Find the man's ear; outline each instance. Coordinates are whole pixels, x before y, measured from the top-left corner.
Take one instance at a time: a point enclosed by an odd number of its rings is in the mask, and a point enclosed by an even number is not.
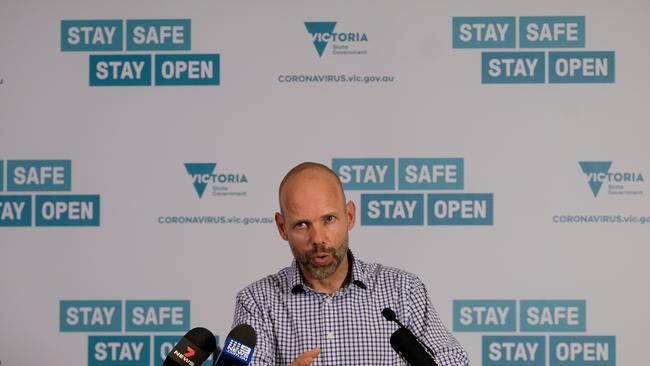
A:
[[[348,221],[348,225],[347,226],[348,230],[350,230],[354,227],[356,220],[356,207],[353,201],[349,201],[346,205],[346,213]]]
[[[276,211],[275,216],[275,221],[278,231],[280,235],[284,240],[288,240],[288,236],[287,236],[285,224],[284,219],[281,213]]]

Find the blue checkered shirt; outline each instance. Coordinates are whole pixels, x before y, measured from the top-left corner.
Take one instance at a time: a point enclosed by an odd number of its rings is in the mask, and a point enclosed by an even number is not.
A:
[[[417,277],[404,271],[376,264],[367,264],[353,257],[350,252],[352,267],[349,284],[331,295],[316,292],[305,283],[295,260],[290,267],[285,268],[244,288],[237,296],[233,327],[243,323],[251,325],[257,331],[257,343],[251,365],[288,365],[303,352],[319,347],[321,352],[312,365],[350,366],[355,365],[382,366],[407,364],[390,346],[390,336],[398,328],[395,323],[387,321],[381,314],[382,309],[389,307],[395,311],[398,319],[435,352],[435,360],[438,365],[469,365],[469,359],[465,351],[443,324],[428,298],[425,286]]]

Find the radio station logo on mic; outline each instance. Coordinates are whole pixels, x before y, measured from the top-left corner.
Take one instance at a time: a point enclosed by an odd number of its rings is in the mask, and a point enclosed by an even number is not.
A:
[[[225,341],[223,350],[215,362],[215,366],[220,365],[247,365],[251,362],[257,342],[257,335],[254,329],[249,324],[239,324],[232,329],[228,335]]]
[[[187,348],[187,352],[182,355],[186,357],[191,357],[195,355],[196,352],[192,348],[188,346]]]
[[[229,337],[224,346],[224,351],[242,361],[250,362],[252,355],[252,348],[235,340]]]
[[[180,353],[179,351],[175,350],[174,349],[173,354],[188,365],[190,366],[194,366],[194,363],[190,358],[195,355],[195,352],[191,347],[187,346],[187,351],[184,353]]]

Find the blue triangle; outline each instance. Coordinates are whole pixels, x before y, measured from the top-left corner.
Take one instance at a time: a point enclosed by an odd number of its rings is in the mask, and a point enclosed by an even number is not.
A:
[[[608,173],[612,163],[611,161],[596,161],[594,162],[584,161],[579,162],[581,168],[584,173],[588,175],[588,182],[594,196],[596,198],[598,194],[603,183],[602,181],[597,180],[595,175],[602,173]]]
[[[201,198],[207,185],[208,184],[199,178],[205,175],[212,175],[216,166],[216,163],[185,163],[185,167],[187,172],[192,178],[194,187],[200,199]]]
[[[328,42],[323,40],[321,35],[320,39],[315,35],[322,34],[332,34],[337,23],[338,22],[305,22],[306,29],[312,37],[314,45],[320,58],[321,57],[326,47]]]

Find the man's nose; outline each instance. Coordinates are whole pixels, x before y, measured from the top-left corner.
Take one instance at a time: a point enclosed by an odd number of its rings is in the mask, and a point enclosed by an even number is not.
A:
[[[312,244],[315,245],[325,244],[326,242],[326,237],[325,228],[321,225],[313,225],[311,238],[312,240]]]

